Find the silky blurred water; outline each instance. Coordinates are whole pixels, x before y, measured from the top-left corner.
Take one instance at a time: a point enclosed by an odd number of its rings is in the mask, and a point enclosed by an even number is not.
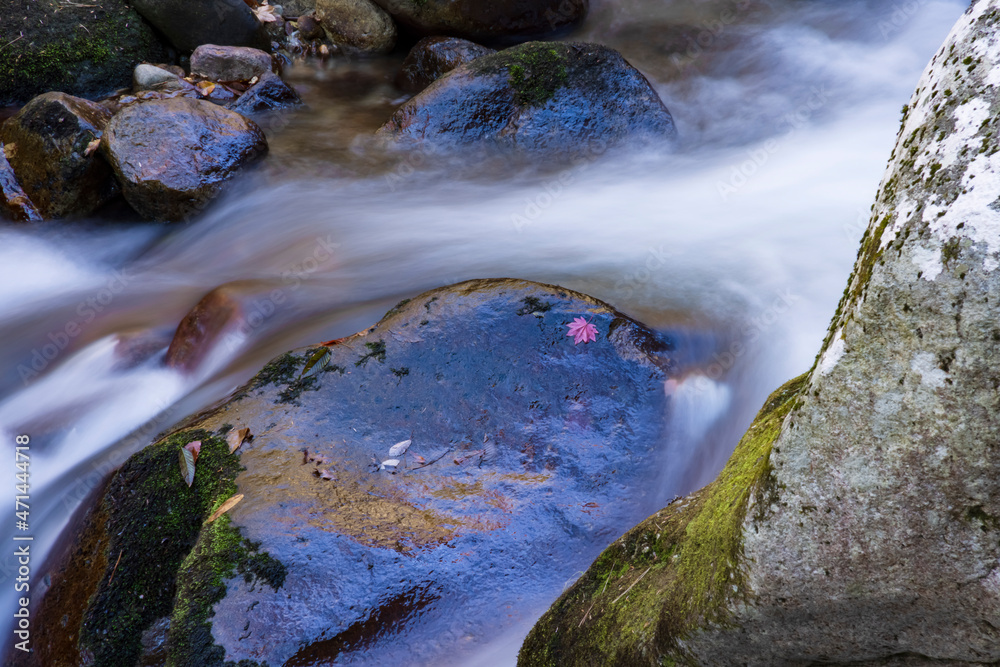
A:
[[[682,140],[674,153],[594,150],[571,164],[521,165],[499,159],[475,165],[375,152],[366,138],[402,99],[390,82],[399,58],[297,69],[290,74],[311,108],[266,123],[272,150],[268,162],[191,224],[167,227],[133,223],[121,212],[81,224],[0,227],[0,438],[9,454],[9,493],[14,496],[14,435],[30,435],[33,594],[42,592],[41,561],[77,507],[114,467],[181,418],[222,399],[276,354],[294,347],[353,333],[376,321],[394,302],[434,287],[476,277],[515,277],[554,283],[594,295],[654,327],[678,332],[693,363],[672,385],[671,436],[655,465],[664,471],[659,504],[711,481],[770,390],[810,367],[850,272],[871,202],[894,139],[901,110],[925,65],[965,6],[960,2],[659,2],[652,0],[595,2],[588,23],[569,38],[613,45],[646,74],[674,115]],[[209,289],[236,281],[256,297],[245,326],[190,377],[159,365],[177,322]],[[512,664],[521,639],[542,609],[526,609],[498,624],[495,636],[471,637],[457,665]],[[13,547],[0,552],[0,617],[10,619],[15,601]],[[0,539],[11,545],[13,515],[0,523]]]

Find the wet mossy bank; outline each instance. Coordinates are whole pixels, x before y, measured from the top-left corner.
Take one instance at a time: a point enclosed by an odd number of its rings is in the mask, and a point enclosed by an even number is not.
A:
[[[429,664],[508,627],[522,610],[547,602],[621,530],[648,512],[667,403],[663,383],[676,364],[673,337],[652,331],[596,299],[554,286],[505,279],[468,282],[405,299],[372,328],[347,338],[289,352],[272,361],[225,404],[191,418],[180,430],[136,455],[115,475],[94,516],[76,548],[99,542],[101,578],[82,616],[78,655],[63,663],[42,652],[34,664],[75,664],[76,657],[99,664],[175,664],[179,665],[326,664],[339,660]],[[182,481],[177,451],[191,439],[203,442],[193,487]],[[576,345],[566,325],[583,316],[598,330],[596,340]],[[55,594],[43,616],[54,624],[71,611],[69,596]],[[254,436],[231,455],[224,438],[232,428],[248,428]],[[214,523],[203,522],[223,501],[237,493],[244,498]],[[388,448],[408,438],[413,444],[393,463]],[[65,579],[79,578],[71,563]]]
[[[167,49],[150,25],[124,0],[101,0],[95,4],[60,3],[53,0],[6,0],[0,27],[0,106],[23,104],[36,95],[49,91],[59,91],[85,97],[95,97],[129,85],[133,69],[140,62],[162,62],[167,60]]]
[[[766,506],[766,497],[774,493],[775,481],[770,463],[771,448],[786,416],[794,409],[809,379],[805,374],[774,391],[716,480],[697,492],[677,500],[633,528],[602,553],[583,577],[555,603],[533,628],[520,651],[519,665],[532,666],[686,664],[690,659],[683,647],[683,639],[705,624],[724,625],[731,619],[731,606],[745,602],[749,595],[743,549],[743,527],[749,505]]]

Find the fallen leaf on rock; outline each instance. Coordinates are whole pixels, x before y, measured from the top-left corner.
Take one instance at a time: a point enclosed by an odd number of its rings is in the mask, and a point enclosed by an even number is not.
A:
[[[417,463],[422,464],[426,462],[426,461],[423,456],[418,455],[414,455],[414,458]]]
[[[576,317],[571,324],[567,325],[569,330],[566,335],[570,337],[574,337],[577,345],[581,342],[585,343],[596,340],[597,327],[582,317]]]
[[[387,459],[389,460],[382,461],[379,469],[385,469],[390,468],[394,469],[399,465],[400,461],[397,459]]]
[[[8,143],[3,145],[5,157],[9,160],[14,158],[16,154],[16,143]]]
[[[229,446],[229,452],[232,453],[236,451],[242,444],[250,438],[250,428],[241,428],[237,429],[231,430],[227,436],[227,442]]]
[[[408,439],[396,444],[389,448],[389,456],[395,458],[403,455],[411,445],[412,440]]]
[[[300,379],[306,377],[310,370],[316,368],[314,375],[325,369],[331,357],[331,351],[324,347],[312,355],[308,360],[300,374]]]
[[[192,453],[193,459],[195,463],[200,454],[201,445],[202,445],[201,441],[193,441],[184,446],[184,448]]]
[[[244,494],[237,494],[226,501],[210,516],[207,522],[211,523],[219,517],[227,512],[240,502],[244,498]]]
[[[328,480],[335,480],[335,475],[331,471],[327,469],[319,470],[319,475],[318,475],[321,479]]]
[[[206,81],[202,81],[196,84],[200,94],[204,96],[208,96],[215,90],[216,86],[215,82]]]
[[[183,478],[189,487],[192,486],[195,473],[195,463],[194,454],[186,447],[179,449],[179,454],[180,466]]]
[[[97,150],[101,142],[101,138],[96,138],[90,142],[84,152],[84,156],[90,156],[93,152]]]
[[[266,3],[252,9],[258,20],[263,23],[270,22],[274,22],[278,21],[279,17],[273,13],[274,8]]]

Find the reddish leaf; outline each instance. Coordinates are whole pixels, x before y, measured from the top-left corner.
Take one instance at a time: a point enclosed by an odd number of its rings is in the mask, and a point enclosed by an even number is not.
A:
[[[183,447],[192,453],[194,462],[196,462],[200,454],[201,445],[201,441],[193,441],[189,443]]]
[[[597,330],[596,326],[586,320],[582,317],[576,317],[571,324],[567,325],[569,330],[566,335],[575,339],[575,344],[584,343],[596,340]]]

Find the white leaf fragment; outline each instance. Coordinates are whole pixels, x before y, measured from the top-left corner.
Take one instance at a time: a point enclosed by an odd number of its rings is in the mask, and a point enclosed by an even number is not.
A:
[[[412,441],[409,438],[396,444],[389,448],[389,457],[398,457],[403,455],[407,450],[410,446]]]
[[[381,470],[389,468],[395,468],[399,465],[400,461],[397,459],[387,459],[389,460],[382,461],[379,468]]]

